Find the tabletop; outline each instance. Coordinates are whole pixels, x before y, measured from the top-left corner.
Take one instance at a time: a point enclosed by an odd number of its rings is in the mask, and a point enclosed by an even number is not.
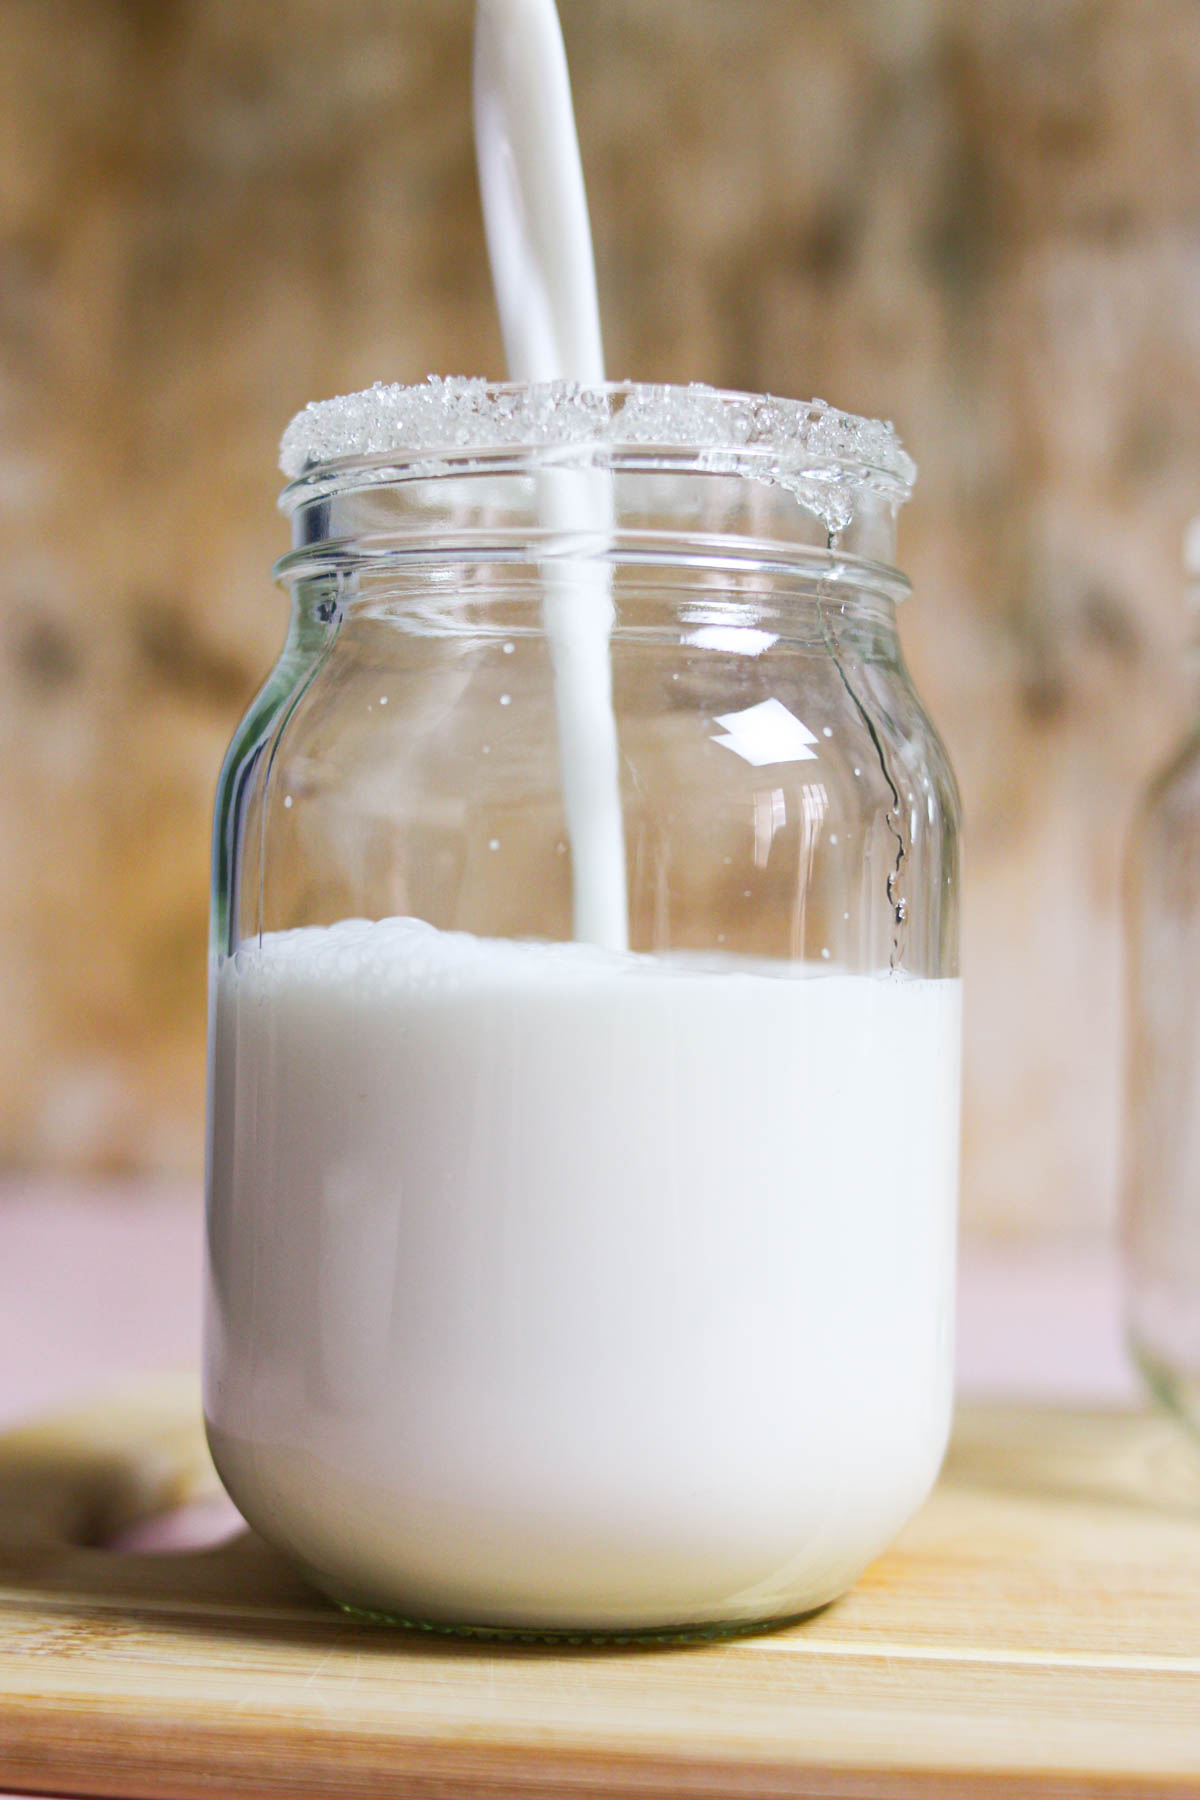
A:
[[[39,1787],[38,1734],[55,1707],[92,1721],[66,1790],[186,1799],[188,1756],[229,1736],[204,1739],[203,1695],[226,1720],[234,1663],[263,1633],[261,1608],[292,1621],[265,1661],[252,1659],[239,1678],[258,1696],[257,1732],[238,1740],[251,1762],[221,1761],[226,1793],[260,1794],[285,1783],[288,1793],[333,1792],[341,1756],[349,1792],[410,1794],[690,1793],[967,1794],[992,1771],[980,1793],[1095,1793],[1067,1781],[1102,1779],[1085,1750],[1130,1776],[1136,1695],[1157,1666],[1159,1781],[1136,1792],[1174,1794],[1193,1749],[1188,1708],[1200,1719],[1200,1640],[1180,1618],[1200,1610],[1200,1511],[1177,1468],[1162,1501],[1162,1468],[1180,1453],[1170,1424],[1127,1411],[1140,1398],[1121,1345],[1117,1259],[1105,1245],[967,1246],[959,1264],[959,1422],[945,1480],[919,1519],[846,1600],[796,1633],[762,1635],[708,1656],[634,1653],[592,1664],[529,1665],[521,1656],[357,1638],[246,1533],[207,1471],[184,1508],[144,1500],[127,1518],[114,1514],[114,1554],[67,1550],[31,1590],[9,1569],[9,1702],[28,1730],[32,1761],[8,1765],[8,1776]],[[201,1205],[194,1187],[11,1181],[0,1189],[0,1427],[11,1426],[75,1404],[75,1419],[140,1419],[150,1442],[189,1443],[202,1466],[193,1376],[199,1356]],[[1026,1765],[1005,1767],[1004,1707],[1018,1703],[1042,1720],[1044,1758],[1060,1785],[1037,1788]],[[925,1760],[921,1788],[888,1786],[878,1734],[886,1723]],[[295,1751],[296,1686],[343,1711],[323,1762],[310,1717]],[[416,1758],[399,1787],[399,1764],[378,1762],[379,1724],[385,1713]],[[149,1771],[102,1741],[104,1720],[162,1752]],[[796,1743],[823,1743],[827,1773],[799,1786]],[[1086,1692],[1106,1713],[1103,1731],[1072,1716]],[[44,1656],[66,1633],[76,1648],[67,1664]],[[28,1679],[42,1709],[25,1717],[17,1702]],[[127,1662],[90,1654],[96,1630]],[[181,1706],[200,1736],[171,1735]],[[462,1764],[463,1732],[487,1754]],[[763,1711],[763,1692],[787,1699],[780,1712]],[[190,1669],[194,1687],[183,1697],[175,1676]],[[470,1766],[469,1787],[456,1786],[452,1769]]]

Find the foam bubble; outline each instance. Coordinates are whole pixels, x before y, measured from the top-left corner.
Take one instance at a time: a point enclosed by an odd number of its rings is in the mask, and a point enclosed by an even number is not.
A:
[[[409,995],[534,985],[549,981],[606,979],[615,974],[663,972],[654,959],[573,942],[485,939],[464,932],[444,931],[409,915],[378,920],[346,919],[329,926],[298,927],[246,940],[231,958],[238,978],[253,985],[299,979],[308,984],[375,991],[399,988]]]
[[[443,930],[413,916],[399,915],[377,920],[350,918],[328,926],[308,926],[276,931],[245,940],[224,964],[246,994],[261,996],[279,985],[342,989],[368,998],[382,994],[415,998],[502,989],[507,991],[582,986],[632,980],[639,983],[719,978],[723,983],[804,982],[838,973],[842,980],[909,984],[918,978],[896,971],[847,976],[823,952],[822,961],[793,961],[721,951],[675,950],[653,954],[603,948],[577,941],[484,938],[467,932]]]

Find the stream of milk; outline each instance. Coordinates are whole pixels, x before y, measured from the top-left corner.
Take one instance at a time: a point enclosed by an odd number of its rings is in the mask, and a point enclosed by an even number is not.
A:
[[[570,380],[592,385],[604,382],[604,362],[590,227],[564,47],[554,0],[478,0],[474,80],[477,155],[487,241],[510,377],[516,381]],[[541,525],[574,550],[567,568],[549,558],[543,564],[544,621],[554,672],[563,797],[572,861],[575,938],[620,951],[628,942],[624,839],[609,648],[613,611],[607,564],[580,555],[584,542],[602,554],[614,520],[610,480],[603,470],[545,470],[538,481]]]

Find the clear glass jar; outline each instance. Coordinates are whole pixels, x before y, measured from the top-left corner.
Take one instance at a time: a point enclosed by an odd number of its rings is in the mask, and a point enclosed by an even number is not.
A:
[[[1124,1233],[1127,1325],[1134,1356],[1153,1394],[1200,1434],[1200,718],[1180,748],[1148,788],[1138,814],[1131,845],[1127,890],[1128,1009],[1126,1165],[1124,1187]],[[1185,553],[1193,611],[1200,607],[1200,520],[1189,529]]]
[[[580,1633],[727,1629],[801,1614],[841,1593],[921,1503],[939,1469],[950,1416],[960,1053],[956,793],[947,759],[906,672],[896,632],[895,517],[913,470],[889,429],[828,410],[689,389],[530,390],[435,384],[312,407],[284,441],[294,547],[277,568],[293,599],[282,660],[234,739],[218,789],[214,864],[206,1412],[217,1468],[246,1517],[342,1605],[443,1628]]]

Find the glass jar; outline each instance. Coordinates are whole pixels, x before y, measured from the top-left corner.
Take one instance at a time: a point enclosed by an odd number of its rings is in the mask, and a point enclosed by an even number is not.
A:
[[[1128,1004],[1126,1168],[1124,1186],[1124,1233],[1127,1325],[1134,1356],[1153,1394],[1200,1434],[1200,718],[1174,756],[1147,789],[1132,836],[1127,889]],[[1193,609],[1200,606],[1200,519],[1188,531],[1185,556]]]
[[[709,1632],[799,1615],[842,1592],[922,1502],[941,1464],[950,1413],[960,1054],[956,792],[947,759],[906,672],[896,632],[895,518],[914,471],[889,428],[811,406],[699,390],[522,388],[434,382],[310,407],[283,440],[294,548],[277,567],[293,605],[283,658],[235,737],[219,784],[214,863],[206,1412],[216,1465],[243,1514],[341,1604],[406,1622],[494,1632]]]

